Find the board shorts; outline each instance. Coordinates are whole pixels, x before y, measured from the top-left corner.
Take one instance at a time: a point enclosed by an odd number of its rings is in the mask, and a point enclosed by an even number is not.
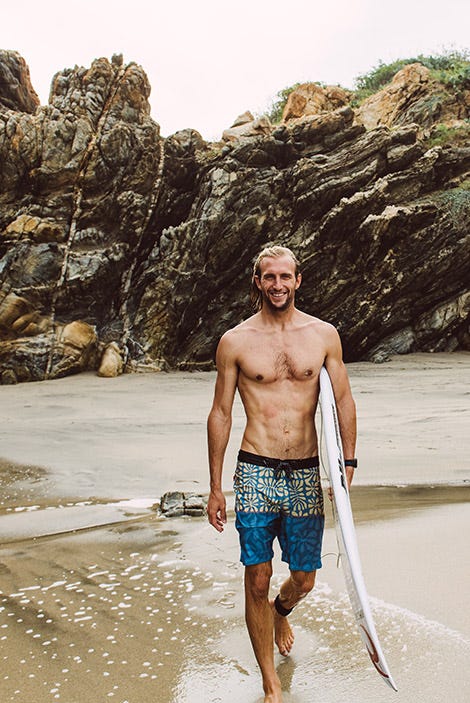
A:
[[[240,449],[234,479],[236,526],[239,533],[241,552],[240,560],[246,566],[271,561],[274,555],[273,543],[276,536],[281,547],[281,559],[290,565],[290,570],[310,572],[321,568],[321,549],[324,526],[323,494],[320,481],[318,456],[299,460],[284,460],[261,456]]]

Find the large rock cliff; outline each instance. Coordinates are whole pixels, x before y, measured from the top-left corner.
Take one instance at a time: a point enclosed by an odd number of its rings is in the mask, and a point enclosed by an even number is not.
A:
[[[103,375],[120,371],[123,357],[127,368],[210,368],[219,336],[250,313],[248,297],[251,262],[260,248],[271,241],[293,247],[304,264],[299,306],[337,325],[342,336],[346,359],[382,359],[395,352],[468,349],[470,184],[470,144],[427,147],[421,124],[407,120],[399,108],[380,121],[378,108],[354,112],[345,93],[304,91],[308,114],[293,110],[279,126],[258,120],[251,131],[245,123],[239,135],[232,130],[225,142],[207,143],[190,128],[164,139],[149,112],[150,87],[144,71],[135,64],[123,65],[121,57],[96,60],[91,67],[62,71],[54,77],[48,106],[39,106],[25,64],[17,54],[0,51],[0,378],[3,383],[50,378],[101,366]],[[469,109],[459,102],[459,124],[468,125]]]

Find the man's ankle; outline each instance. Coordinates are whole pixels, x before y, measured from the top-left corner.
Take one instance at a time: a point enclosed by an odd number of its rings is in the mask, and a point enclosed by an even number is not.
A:
[[[263,679],[263,689],[265,694],[278,693],[281,689],[281,683],[279,677],[275,673],[275,677],[267,679]]]

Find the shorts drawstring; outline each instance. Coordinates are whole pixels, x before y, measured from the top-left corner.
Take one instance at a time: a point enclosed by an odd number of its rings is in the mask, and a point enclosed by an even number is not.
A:
[[[288,461],[284,461],[280,460],[278,465],[274,469],[274,476],[276,480],[279,480],[283,474],[287,481],[290,479],[292,475],[295,471],[295,468],[292,468]]]

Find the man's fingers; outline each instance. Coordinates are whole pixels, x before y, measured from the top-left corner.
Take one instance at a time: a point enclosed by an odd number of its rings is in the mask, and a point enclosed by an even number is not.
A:
[[[219,532],[222,532],[224,528],[224,522],[221,518],[220,513],[218,510],[215,516],[210,516],[209,519],[210,524]]]
[[[217,531],[222,532],[224,528],[224,524],[226,523],[226,512],[225,507],[221,507],[213,510],[208,510],[208,518],[209,522]]]
[[[224,528],[224,524],[226,523],[226,503],[224,495],[220,492],[214,492],[210,494],[207,507],[207,511],[209,523],[218,531],[222,532]]]

